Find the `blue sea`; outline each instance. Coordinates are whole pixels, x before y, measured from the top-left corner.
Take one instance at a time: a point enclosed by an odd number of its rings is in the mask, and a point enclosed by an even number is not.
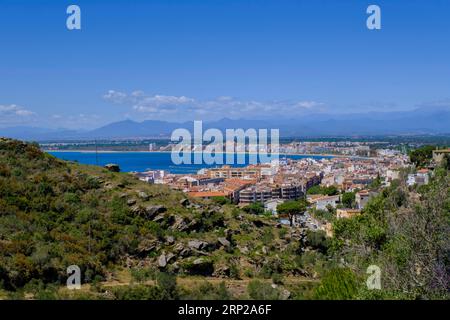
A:
[[[82,164],[96,165],[103,166],[110,163],[118,164],[122,172],[129,172],[134,171],[141,172],[149,170],[163,170],[177,174],[188,174],[195,173],[203,168],[221,167],[223,165],[193,164],[187,164],[175,165],[172,161],[170,152],[103,152],[96,154],[93,152],[57,151],[59,152],[48,152],[56,157],[64,160],[75,161]],[[285,158],[295,159],[310,158],[318,159],[329,158],[333,156],[314,156],[292,155],[280,155],[280,159]],[[245,164],[236,164],[231,166],[238,167],[242,167],[248,165],[249,159],[247,155]]]

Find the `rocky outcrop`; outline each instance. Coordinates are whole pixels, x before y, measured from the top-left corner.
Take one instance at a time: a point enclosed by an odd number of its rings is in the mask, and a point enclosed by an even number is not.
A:
[[[198,240],[190,240],[188,243],[188,247],[192,249],[200,250],[204,250],[208,248],[209,244],[209,243],[204,241]]]
[[[179,202],[181,206],[186,207],[187,207],[191,204],[190,203],[189,199],[185,198],[181,200],[179,201],[181,202]]]
[[[135,205],[130,208],[130,212],[135,215],[139,215],[143,212],[143,208],[142,207],[138,205]]]
[[[168,253],[166,256],[166,262],[168,263],[172,262],[171,261],[176,259],[176,256],[172,253]]]
[[[165,220],[165,214],[160,214],[155,217],[153,219],[154,222],[161,223]]]
[[[167,209],[165,206],[161,205],[149,205],[144,208],[144,214],[147,219],[152,219],[158,214],[163,213],[167,211]]]
[[[120,168],[119,165],[115,164],[107,164],[103,167],[112,172],[120,172]]]
[[[192,219],[188,224],[187,226],[187,230],[192,231],[199,231],[201,227],[201,223],[196,219]]]
[[[225,265],[220,265],[222,266],[215,267],[212,276],[217,277],[228,278],[230,275],[230,267],[229,267]]]
[[[171,229],[176,230],[182,232],[184,232],[188,230],[188,225],[184,219],[182,217],[176,216],[175,219],[175,221],[171,228]]]
[[[238,246],[239,251],[243,254],[248,254],[249,252],[249,250],[247,246]]]
[[[228,249],[231,247],[231,242],[227,240],[227,239],[223,237],[219,237],[218,239],[218,243],[225,248]]]
[[[257,227],[260,228],[266,226],[267,226],[270,225],[265,222],[261,220],[253,220],[253,224]]]
[[[128,201],[127,199],[127,204],[128,206],[132,206],[136,204],[137,201],[134,199],[129,199]]]
[[[173,236],[167,236],[166,239],[166,243],[169,245],[173,245],[175,242],[175,240]]]
[[[183,248],[185,249],[182,249],[180,253],[179,253],[181,257],[187,257],[191,255],[192,253],[193,252],[189,249],[187,248]]]
[[[158,241],[154,240],[143,239],[139,244],[137,248],[137,252],[138,251],[140,256],[147,256],[150,252],[158,250],[159,245]]]
[[[211,276],[214,272],[214,267],[213,263],[209,259],[201,257],[196,259],[191,262],[185,263],[184,267],[186,272],[192,275],[196,275]]]
[[[163,254],[159,256],[158,261],[158,266],[161,268],[165,268],[167,264],[167,258],[165,254]]]
[[[280,300],[288,300],[291,296],[291,292],[286,289],[285,289],[281,290],[281,291],[279,295]]]
[[[150,196],[145,192],[142,191],[138,192],[138,197],[144,201],[148,201],[150,198]]]

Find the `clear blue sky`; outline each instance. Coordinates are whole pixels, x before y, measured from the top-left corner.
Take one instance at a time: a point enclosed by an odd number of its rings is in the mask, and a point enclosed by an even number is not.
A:
[[[313,112],[360,112],[411,109],[419,106],[450,105],[450,1],[442,0],[381,1],[349,0],[272,0],[215,0],[81,1],[1,0],[0,8],[0,127],[19,125],[50,127],[90,128],[122,119],[164,119],[178,121],[193,119],[211,120],[223,117],[240,118],[270,118],[276,116],[298,116]],[[382,12],[382,30],[371,31],[366,28],[366,9],[370,3],[380,5]],[[82,12],[82,30],[70,31],[66,29],[66,7],[71,4],[80,5]]]

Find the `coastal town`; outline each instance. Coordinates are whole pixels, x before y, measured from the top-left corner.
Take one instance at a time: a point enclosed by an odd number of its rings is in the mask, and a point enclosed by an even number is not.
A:
[[[361,1],[267,0],[211,1],[205,0],[91,1],[0,0],[1,57],[0,98],[0,304],[18,318],[23,313],[53,315],[59,306],[74,316],[128,317],[151,313],[177,319],[282,319],[294,316],[358,317],[374,309],[387,315],[384,300],[402,314],[423,312],[429,318],[450,296],[450,1]]]
[[[330,224],[326,220],[316,219],[317,213],[330,211],[337,218],[346,218],[360,214],[370,199],[378,194],[382,188],[387,187],[395,180],[400,178],[401,173],[405,171],[408,185],[428,183],[429,175],[428,169],[408,171],[411,167],[409,157],[397,150],[387,149],[371,149],[363,144],[342,144],[338,147],[343,148],[340,153],[348,152],[350,156],[293,159],[281,157],[268,163],[253,164],[242,167],[236,167],[225,165],[202,169],[194,174],[175,174],[162,170],[151,170],[131,173],[141,180],[154,184],[165,184],[176,190],[183,191],[192,198],[207,199],[232,203],[240,207],[260,207],[260,213],[278,216],[277,207],[282,203],[294,200],[305,199],[309,205],[307,211],[291,220],[279,215],[280,222],[293,225],[299,225],[313,229],[321,229],[329,233]],[[304,148],[310,144],[283,146],[285,152],[288,148]],[[364,151],[373,157],[356,156]],[[344,199],[350,197],[350,201]]]
[[[106,152],[110,151],[125,152],[171,152],[175,144],[167,139],[154,139],[132,140],[122,139],[120,140],[114,140],[74,141],[55,141],[41,142],[39,146],[46,151],[93,151]],[[388,145],[387,141],[300,141],[294,139],[279,144],[279,152],[285,154],[302,154],[306,155],[321,154],[352,156],[361,156],[365,157],[372,156],[376,156],[373,146],[384,145]],[[253,148],[250,143],[242,146],[242,149],[233,148],[238,152],[245,152]],[[226,145],[222,146],[225,150]]]
[[[146,183],[167,185],[172,189],[184,192],[192,198],[217,201],[223,203],[230,203],[242,208],[251,207],[252,212],[274,216],[282,223],[314,229],[321,229],[330,234],[330,219],[321,219],[326,212],[337,218],[348,218],[360,214],[370,199],[378,194],[384,188],[390,186],[392,181],[402,178],[409,187],[428,184],[433,171],[426,168],[415,168],[405,150],[408,144],[392,144],[385,141],[354,141],[350,140],[322,141],[293,141],[282,142],[278,147],[279,157],[269,162],[236,166],[220,164],[202,167],[194,173],[176,173],[169,170],[154,168],[130,173]],[[108,145],[103,144],[101,150],[106,152],[114,150],[118,152],[133,148],[142,152],[169,153],[173,151],[174,143],[147,141],[136,142],[124,141],[110,141]],[[277,206],[293,200],[306,200],[308,210],[289,219],[285,215],[277,213]],[[42,149],[50,150],[83,150],[89,153],[95,145],[91,142],[78,143],[55,143],[41,144]],[[234,144],[233,149],[236,154],[244,153],[249,154],[251,150],[260,150],[248,144],[240,146]],[[448,150],[433,150],[433,157],[437,163]],[[193,145],[188,152],[205,152],[206,145],[197,150]],[[271,151],[269,144],[263,152]],[[116,171],[122,169],[113,167],[108,168]]]

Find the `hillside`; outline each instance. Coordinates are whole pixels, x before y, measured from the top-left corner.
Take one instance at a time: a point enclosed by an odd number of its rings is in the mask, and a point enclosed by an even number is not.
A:
[[[102,168],[61,161],[39,150],[38,146],[14,140],[0,138],[0,298],[27,299],[230,299],[234,298],[257,299],[448,299],[450,290],[450,239],[450,175],[447,167],[435,168],[430,184],[419,187],[406,185],[404,176],[370,200],[360,216],[339,220],[332,212],[322,217],[332,224],[333,237],[327,238],[322,231],[315,232],[304,229],[284,227],[269,217],[250,214],[231,204],[221,204],[217,201],[195,201],[164,186],[146,184],[125,173],[114,173]],[[82,272],[82,290],[66,290],[66,267],[77,264]],[[380,269],[381,288],[369,291],[366,282],[370,265]]]
[[[295,277],[294,282],[311,277],[316,271],[301,260],[298,255],[305,250],[305,234],[299,230],[289,230],[271,219],[247,214],[231,205],[221,206],[212,202],[200,202],[187,199],[183,193],[171,191],[165,186],[145,184],[126,173],[114,173],[102,168],[61,161],[48,154],[41,152],[37,146],[7,139],[0,139],[0,282],[6,296],[17,294],[21,297],[31,294],[31,298],[65,285],[67,277],[66,268],[71,265],[78,265],[82,272],[82,282],[86,284],[114,286],[155,280],[160,273],[182,277],[192,288],[192,282],[201,284],[203,279],[222,279],[232,285],[229,279],[244,281],[251,278]],[[66,296],[60,290],[51,297]],[[105,297],[100,289],[93,297]],[[108,298],[125,298],[119,294]]]

